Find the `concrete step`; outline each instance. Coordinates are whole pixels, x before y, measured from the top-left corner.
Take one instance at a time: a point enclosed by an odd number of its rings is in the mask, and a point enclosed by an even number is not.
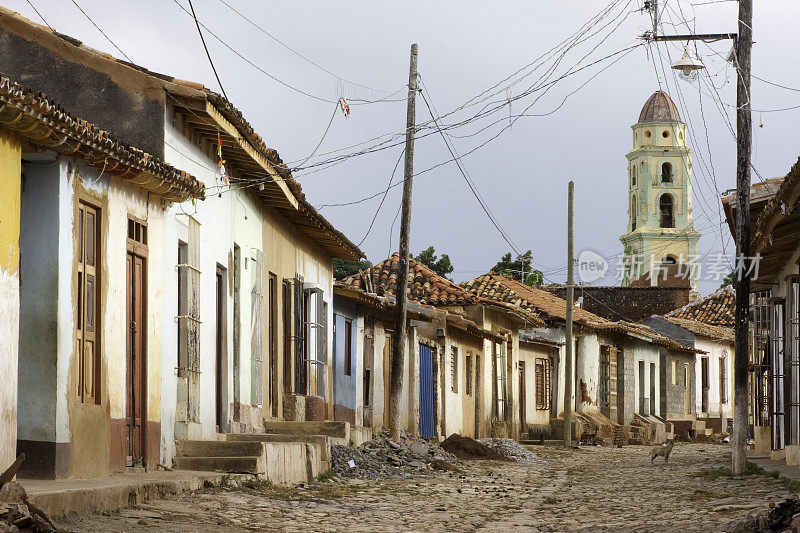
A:
[[[704,420],[695,420],[693,426],[694,424],[694,428],[697,433],[703,433],[706,428],[706,424]]]
[[[227,435],[228,442],[232,443],[236,442],[265,443],[294,442],[300,442],[318,445],[322,454],[322,460],[326,462],[330,460],[330,446],[333,439],[324,435],[285,434],[232,434]]]
[[[264,459],[258,457],[246,456],[248,457],[176,457],[174,460],[175,469],[180,470],[186,470],[235,473],[263,474],[265,471]]]
[[[350,437],[350,425],[348,422],[336,421],[323,421],[319,422],[315,421],[306,422],[284,421],[265,421],[265,433],[270,434],[314,435],[323,435],[331,437],[340,438],[349,441]]]
[[[221,441],[187,440],[178,440],[176,443],[176,452],[177,456],[188,457],[242,457],[251,456],[258,457],[264,454],[263,444],[258,441],[250,441],[246,440],[236,441],[229,440]]]

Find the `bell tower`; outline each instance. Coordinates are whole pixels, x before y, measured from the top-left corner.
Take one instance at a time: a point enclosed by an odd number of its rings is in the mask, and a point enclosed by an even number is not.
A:
[[[620,239],[624,247],[625,264],[622,285],[629,286],[676,284],[677,278],[688,281],[694,294],[699,292],[698,280],[699,276],[697,245],[701,234],[693,228],[692,213],[692,150],[686,144],[686,126],[681,120],[676,106],[665,92],[657,91],[647,101],[642,109],[637,123],[632,126],[633,148],[627,155],[628,165],[628,226],[626,232]]]

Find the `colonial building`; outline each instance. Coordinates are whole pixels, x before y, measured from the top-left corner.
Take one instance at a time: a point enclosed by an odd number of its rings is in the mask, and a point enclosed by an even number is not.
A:
[[[800,466],[800,211],[797,206],[800,195],[800,159],[791,168],[784,178],[770,179],[751,186],[751,219],[754,225],[751,235],[750,255],[757,258],[751,277],[751,352],[749,356],[749,412],[756,453],[769,453],[773,459],[786,461],[787,465]],[[734,229],[737,209],[737,196],[734,190],[721,197],[729,225]]]
[[[636,124],[632,126],[633,148],[628,154],[628,226],[626,232],[620,239],[624,247],[625,268],[623,286],[645,283],[658,286],[667,277],[689,276],[692,290],[697,294],[699,271],[691,263],[697,259],[697,245],[701,234],[693,228],[692,213],[692,150],[686,145],[686,125],[681,121],[677,108],[668,95],[662,91],[657,91],[646,101]]]
[[[540,346],[532,355],[534,360],[548,358],[553,365],[549,368],[545,361],[535,365],[529,381],[550,388],[542,396],[551,400],[537,404],[547,407],[534,421],[538,425],[547,420],[557,434],[563,425],[565,378],[568,372],[573,376],[573,390],[569,400],[576,415],[585,424],[576,436],[580,437],[582,433],[593,433],[606,441],[627,442],[622,426],[636,426],[634,440],[659,440],[665,437],[667,428],[665,423],[670,406],[667,402],[667,390],[661,379],[669,358],[691,361],[696,349],[681,344],[643,325],[624,322],[612,322],[578,307],[573,310],[574,346],[572,367],[566,368],[564,357],[566,302],[553,294],[491,272],[462,285],[471,292],[485,299],[507,303],[536,314],[545,323],[545,327],[519,333],[521,339],[537,338],[549,341],[550,347],[540,341]],[[690,386],[681,389],[681,411],[693,408],[694,399],[691,377],[683,382]]]

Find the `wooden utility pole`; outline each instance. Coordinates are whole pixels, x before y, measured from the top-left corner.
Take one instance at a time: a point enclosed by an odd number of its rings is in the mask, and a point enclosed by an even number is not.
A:
[[[573,342],[572,338],[573,320],[574,276],[574,259],[573,225],[574,213],[573,207],[574,197],[574,182],[570,181],[568,187],[568,217],[567,240],[567,262],[568,268],[566,292],[565,360],[564,365],[565,378],[564,399],[564,448],[571,448],[572,410],[573,370]]]
[[[736,265],[739,269],[735,278],[736,303],[735,318],[734,395],[734,419],[732,453],[732,471],[735,475],[744,473],[746,466],[746,446],[748,422],[748,328],[750,293],[749,269],[750,265],[750,169],[752,133],[750,86],[751,78],[752,20],[752,0],[739,0],[738,37],[736,43],[737,91],[737,162]]]
[[[408,87],[407,120],[401,226],[399,240],[399,268],[396,284],[396,308],[391,366],[390,411],[390,434],[393,439],[399,438],[402,401],[404,363],[407,352],[407,330],[406,326],[407,314],[407,299],[408,259],[410,251],[410,234],[415,126],[415,101],[417,90],[417,63],[418,47],[416,43],[411,45],[409,81]]]

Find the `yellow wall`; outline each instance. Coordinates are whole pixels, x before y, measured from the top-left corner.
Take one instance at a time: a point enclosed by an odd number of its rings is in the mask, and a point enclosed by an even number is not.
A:
[[[19,137],[0,128],[0,377],[0,458],[0,472],[8,467],[15,459],[17,431],[17,392],[19,317],[20,306],[19,291],[19,246],[20,224],[21,160],[21,150]]]
[[[17,135],[4,129],[0,129],[0,270],[11,273],[18,273],[19,263],[20,205],[21,183],[21,144]]]

